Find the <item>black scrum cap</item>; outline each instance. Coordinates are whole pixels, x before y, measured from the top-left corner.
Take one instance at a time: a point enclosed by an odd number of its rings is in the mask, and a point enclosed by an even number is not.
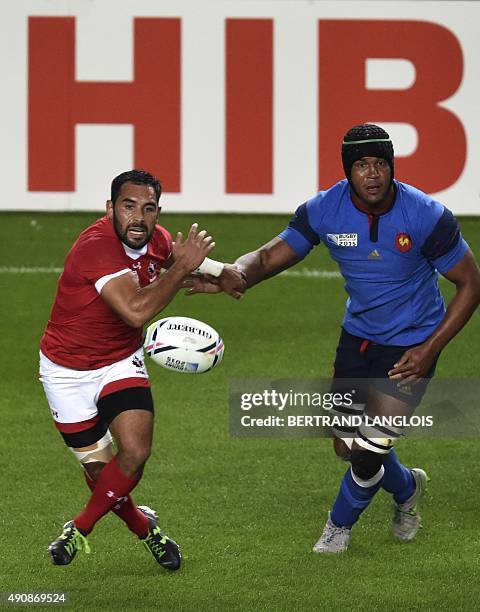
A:
[[[391,180],[393,180],[394,174],[394,149],[388,133],[382,128],[376,125],[370,124],[362,124],[352,127],[345,135],[342,144],[342,160],[346,178],[351,182],[351,170],[354,162],[363,157],[378,157],[386,160],[390,167],[391,171]]]

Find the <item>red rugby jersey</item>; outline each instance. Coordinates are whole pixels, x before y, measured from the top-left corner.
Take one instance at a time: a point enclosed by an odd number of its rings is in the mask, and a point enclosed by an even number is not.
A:
[[[169,232],[160,225],[156,225],[151,241],[140,251],[135,251],[123,245],[116,234],[113,225],[107,218],[103,217],[82,232],[67,256],[63,272],[58,281],[56,296],[51,315],[40,343],[41,350],[51,361],[66,367],[79,370],[92,370],[108,365],[127,357],[141,346],[143,329],[130,327],[108,306],[99,293],[107,276],[129,269],[137,275],[140,286],[144,287],[156,279],[163,264],[171,254],[172,242]]]

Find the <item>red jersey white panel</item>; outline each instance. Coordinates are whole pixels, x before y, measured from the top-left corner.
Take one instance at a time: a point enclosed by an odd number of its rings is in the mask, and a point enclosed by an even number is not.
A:
[[[90,370],[104,367],[129,356],[141,346],[143,328],[131,328],[103,300],[100,293],[106,276],[113,275],[128,269],[135,273],[142,288],[157,278],[164,263],[171,255],[172,241],[169,232],[160,225],[156,225],[152,239],[144,249],[137,251],[128,248],[120,241],[111,222],[104,216],[82,232],[67,256],[63,272],[58,282],[56,297],[48,323],[40,343],[41,351],[52,361],[65,367],[81,370]]]

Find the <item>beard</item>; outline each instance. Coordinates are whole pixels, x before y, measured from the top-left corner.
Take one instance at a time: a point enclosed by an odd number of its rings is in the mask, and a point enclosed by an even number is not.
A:
[[[117,219],[115,213],[113,216],[113,223],[115,231],[120,241],[130,248],[135,250],[139,250],[143,248],[150,240],[153,234],[154,228],[149,233],[147,226],[142,223],[132,223],[127,226],[124,231]],[[141,239],[133,240],[129,239],[128,234],[128,229],[136,228],[144,230],[144,237]]]

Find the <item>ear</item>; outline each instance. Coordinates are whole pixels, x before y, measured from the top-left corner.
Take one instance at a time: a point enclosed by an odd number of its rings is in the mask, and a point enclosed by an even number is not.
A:
[[[114,212],[113,202],[111,200],[107,200],[106,203],[106,215],[109,220],[113,220]]]

